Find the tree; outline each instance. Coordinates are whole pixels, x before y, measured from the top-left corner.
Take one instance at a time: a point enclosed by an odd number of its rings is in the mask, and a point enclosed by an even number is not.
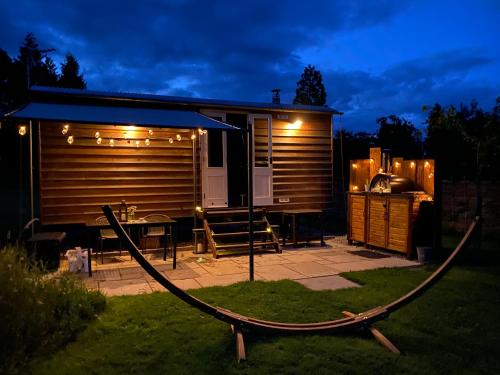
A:
[[[393,115],[381,117],[376,120],[379,127],[377,134],[378,143],[382,149],[391,149],[392,155],[402,157],[406,159],[414,159],[422,157],[422,134],[411,122],[404,118]]]
[[[13,64],[11,58],[8,56],[7,52],[0,48],[0,114],[8,108],[9,102],[8,92],[9,92],[10,77],[12,73]]]
[[[43,69],[41,80],[45,86],[57,86],[58,84],[59,76],[58,74],[56,65],[52,59],[48,55],[44,60],[44,71]]]
[[[320,106],[325,105],[327,95],[322,80],[322,76],[320,71],[315,69],[311,64],[305,67],[300,79],[297,83],[296,94],[293,103],[296,104]]]
[[[83,89],[86,88],[86,84],[83,78],[83,75],[79,73],[80,68],[77,60],[70,52],[66,56],[65,61],[61,65],[61,75],[57,84],[62,87]]]

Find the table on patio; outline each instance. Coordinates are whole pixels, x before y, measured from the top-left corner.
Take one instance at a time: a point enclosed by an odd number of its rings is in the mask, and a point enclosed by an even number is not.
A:
[[[167,217],[165,218],[156,218],[152,220],[136,219],[138,220],[129,220],[126,222],[119,222],[127,230],[134,228],[141,228],[157,226],[164,226],[164,260],[166,260],[166,253],[168,241],[168,235],[170,234],[172,247],[173,269],[176,269],[176,260],[177,256],[176,252],[177,244],[177,221],[176,221]],[[87,229],[87,248],[91,249],[91,242],[92,234],[101,229],[110,229],[111,227],[110,223],[104,224],[100,224],[93,221],[84,223]],[[92,276],[91,257],[90,250],[89,249],[88,259],[88,272],[90,277]]]
[[[286,210],[282,212],[282,225],[283,245],[284,247],[291,228],[291,239],[295,247],[297,247],[299,239],[308,242],[311,240],[319,239],[322,247],[325,245],[324,240],[324,212],[319,209],[298,209],[296,210]],[[319,223],[319,236],[309,234],[308,236],[301,236],[298,232],[298,225],[300,218],[305,218],[309,221],[313,220]]]

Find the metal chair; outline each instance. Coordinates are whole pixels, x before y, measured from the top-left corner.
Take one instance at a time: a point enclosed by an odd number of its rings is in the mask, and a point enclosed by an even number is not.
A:
[[[160,242],[162,237],[166,237],[166,243],[164,243],[164,252],[163,256],[166,260],[167,248],[170,247],[172,240],[171,226],[169,233],[165,233],[165,229],[166,229],[165,225],[159,225],[157,226],[147,226],[145,231],[142,237],[145,241],[144,241],[146,245],[149,239],[154,238],[158,238]],[[151,214],[144,217],[144,220],[148,222],[153,222],[171,219],[167,215],[159,214]],[[141,250],[146,250],[147,246],[143,246],[145,247]]]
[[[101,263],[104,263],[103,249],[103,245],[105,240],[119,240],[119,247],[120,255],[121,257],[122,246],[118,236],[115,233],[113,229],[108,229],[104,228],[99,230],[99,235],[98,240],[97,253],[101,252]],[[96,224],[101,225],[108,225],[109,223],[105,216],[101,216],[96,219]]]

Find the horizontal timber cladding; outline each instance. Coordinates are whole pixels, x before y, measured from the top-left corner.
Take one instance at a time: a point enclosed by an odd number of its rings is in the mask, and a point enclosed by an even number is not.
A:
[[[39,125],[41,130],[40,155],[40,203],[41,219],[44,224],[67,224],[91,221],[102,215],[101,205],[110,204],[117,209],[122,199],[128,204],[137,206],[136,216],[141,217],[153,213],[162,213],[174,217],[186,217],[192,215],[194,206],[193,195],[193,169],[191,131],[182,129],[162,129],[152,128],[154,134],[149,134],[148,128],[105,125],[75,124],[71,123],[66,135],[62,135],[63,123],[43,122]],[[71,135],[75,141],[69,145],[66,138]],[[97,144],[96,134],[102,138],[101,144]],[[150,139],[150,145],[145,144],[145,138]],[[114,139],[114,146],[110,147],[110,139]],[[181,141],[177,141],[177,135],[181,135]]]
[[[284,120],[278,119],[279,115],[273,114],[272,125],[273,192],[273,206],[268,209],[275,211],[290,209],[324,209],[332,206],[332,124],[330,115],[308,114],[296,113],[288,115],[289,119]],[[303,123],[299,126],[294,126],[293,122],[299,118]]]

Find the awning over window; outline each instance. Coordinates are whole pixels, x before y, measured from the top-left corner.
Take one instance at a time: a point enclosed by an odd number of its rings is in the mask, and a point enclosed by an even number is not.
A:
[[[238,128],[213,119],[196,112],[190,111],[139,108],[129,107],[118,107],[91,105],[57,104],[55,103],[39,103],[33,102],[20,109],[4,116],[8,118],[70,122],[99,124],[128,125],[173,128],[185,128],[192,129],[196,128],[228,130],[241,130]]]

